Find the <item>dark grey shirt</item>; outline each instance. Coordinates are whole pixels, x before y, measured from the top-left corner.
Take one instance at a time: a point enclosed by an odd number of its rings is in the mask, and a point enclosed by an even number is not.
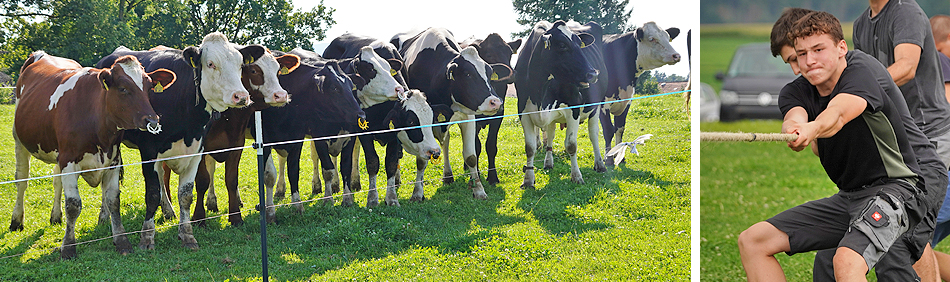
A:
[[[941,68],[943,75],[943,82],[946,83],[950,82],[950,60],[947,56],[942,53],[938,52],[938,57],[940,62]]]
[[[942,135],[950,130],[950,104],[946,99],[939,63],[929,20],[917,3],[912,0],[891,0],[884,7],[879,14],[872,18],[870,8],[860,15],[854,22],[853,37],[855,48],[875,57],[885,66],[890,66],[895,62],[894,49],[898,44],[909,43],[920,46],[922,50],[915,77],[899,88],[904,95],[912,117],[920,129],[930,138]]]

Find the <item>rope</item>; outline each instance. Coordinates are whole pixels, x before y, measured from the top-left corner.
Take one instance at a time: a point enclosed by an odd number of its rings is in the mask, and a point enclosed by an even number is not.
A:
[[[790,142],[796,140],[799,136],[796,134],[768,133],[742,133],[720,132],[701,132],[700,139],[702,141],[747,141],[751,142],[755,141],[768,142]]]

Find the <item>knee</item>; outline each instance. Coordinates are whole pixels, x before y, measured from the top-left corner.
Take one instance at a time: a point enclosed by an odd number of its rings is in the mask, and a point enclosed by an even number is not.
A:
[[[777,229],[767,222],[759,222],[740,233],[737,241],[740,252],[740,255],[746,255],[754,252],[757,253],[763,253],[770,255],[777,253],[781,251],[778,246],[772,246],[770,242],[775,242],[778,240],[774,240],[781,234],[773,234]]]

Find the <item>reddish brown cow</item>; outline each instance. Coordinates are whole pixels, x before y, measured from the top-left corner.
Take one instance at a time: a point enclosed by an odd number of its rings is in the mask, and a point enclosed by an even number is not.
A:
[[[76,257],[75,236],[75,225],[82,208],[78,187],[79,175],[92,187],[102,184],[103,200],[109,207],[114,241],[118,252],[124,254],[131,252],[132,248],[124,233],[119,211],[119,169],[115,167],[102,170],[87,171],[121,164],[119,146],[124,129],[148,130],[153,133],[160,131],[159,119],[148,100],[148,91],[160,92],[176,81],[176,74],[163,68],[147,74],[136,57],[128,56],[120,58],[108,69],[84,68],[73,60],[48,55],[41,50],[30,55],[21,68],[21,74],[15,87],[17,101],[14,122],[14,134],[16,161],[15,179],[29,178],[30,156],[56,165],[54,173],[63,175],[54,177],[54,187],[57,200],[65,190],[66,230],[60,257],[67,259]],[[27,181],[17,182],[17,198],[10,225],[10,231],[23,230],[24,200]],[[60,202],[55,200],[51,222],[58,223],[61,217]]]

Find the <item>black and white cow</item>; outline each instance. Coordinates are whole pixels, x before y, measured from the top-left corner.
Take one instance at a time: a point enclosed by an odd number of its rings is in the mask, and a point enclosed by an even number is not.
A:
[[[588,54],[583,51],[596,51],[596,36],[586,33],[574,33],[562,20],[552,24],[545,21],[537,23],[526,41],[516,66],[516,77],[515,86],[519,95],[518,106],[525,137],[525,147],[527,160],[524,169],[525,175],[522,187],[527,188],[534,187],[535,182],[534,165],[534,156],[538,147],[538,128],[550,133],[545,139],[546,150],[545,167],[553,167],[553,159],[549,140],[553,139],[556,123],[566,123],[567,130],[565,144],[566,150],[571,158],[571,177],[574,182],[583,183],[583,178],[577,163],[577,133],[581,119],[590,119],[591,124],[597,121],[596,106],[567,109],[562,108],[587,104],[598,99],[591,94],[591,84],[597,83],[599,73],[589,62]],[[595,151],[595,171],[605,171],[597,141],[596,125],[588,125]],[[600,26],[592,23],[595,31],[600,32]]]
[[[361,130],[367,126],[364,113],[360,108],[353,92],[357,89],[350,77],[346,76],[336,60],[326,60],[313,52],[297,48],[288,53],[300,57],[300,64],[294,72],[279,77],[280,83],[294,99],[284,107],[273,107],[262,110],[263,128],[263,142],[268,143],[301,140],[309,136],[315,138],[333,136]],[[297,210],[302,212],[303,206],[299,203],[300,199],[298,186],[299,174],[299,165],[302,143],[295,142],[273,146],[278,154],[287,158],[288,176],[291,189],[291,196]],[[275,213],[273,206],[273,187],[269,187],[266,201],[268,221],[273,222]],[[265,156],[270,163],[270,150],[265,150]],[[269,177],[273,177],[274,172],[268,169]],[[279,56],[284,54],[275,50],[275,55]]]
[[[262,46],[249,46],[239,50],[230,44],[224,35],[216,32],[206,36],[199,47],[189,47],[183,50],[134,51],[121,47],[98,62],[97,67],[112,65],[117,58],[126,55],[136,56],[147,72],[162,68],[169,69],[177,74],[178,81],[159,95],[150,94],[150,104],[161,117],[163,126],[158,134],[128,130],[124,135],[124,143],[130,147],[139,149],[142,161],[142,170],[145,180],[146,213],[139,248],[154,249],[155,224],[154,217],[160,204],[161,192],[161,176],[164,172],[161,163],[147,161],[203,152],[203,140],[212,111],[223,111],[231,107],[244,107],[250,103],[248,91],[244,89],[240,79],[241,67],[245,61],[254,61],[266,51]],[[188,248],[197,249],[198,245],[193,235],[190,219],[190,208],[193,198],[192,192],[198,165],[202,158],[195,156],[164,161],[179,177],[179,187],[178,191],[180,223],[178,236]],[[108,211],[105,205],[100,215]]]
[[[419,89],[426,94],[430,105],[444,105],[450,107],[455,113],[449,120],[456,121],[473,120],[475,115],[493,115],[504,105],[489,83],[493,80],[507,79],[513,73],[509,67],[501,64],[489,65],[481,59],[475,47],[460,49],[453,35],[448,30],[439,28],[430,28],[406,40],[395,38],[400,44],[399,49],[401,55],[405,58],[407,83],[411,89]],[[464,162],[470,176],[470,185],[473,190],[473,197],[486,200],[487,196],[481,183],[477,167],[475,122],[464,122],[459,124],[462,136]],[[444,160],[443,182],[448,183],[454,181],[448,156],[447,156]],[[446,131],[437,130],[436,137],[442,139],[442,152],[448,152],[450,138]]]
[[[483,40],[479,39],[471,38],[464,41],[459,44],[462,48],[473,46],[477,49],[480,56],[486,63],[493,64],[503,64],[510,67],[511,57],[520,47],[522,43],[522,39],[518,39],[510,42],[506,42],[496,33],[492,33]],[[497,144],[498,134],[502,122],[502,118],[496,118],[494,119],[480,120],[476,122],[476,136],[482,128],[488,127],[488,132],[485,143],[485,149],[487,153],[488,161],[488,173],[487,180],[489,184],[495,184],[499,183],[496,169],[495,160],[497,153]],[[505,96],[509,84],[514,82],[514,75],[505,80],[494,80],[490,83],[500,99],[504,102]],[[481,145],[476,137],[476,155],[480,156],[481,149]],[[504,116],[504,108],[502,107],[494,116]],[[480,119],[487,116],[477,115],[476,118]]]
[[[605,148],[610,149],[614,140],[618,144],[622,142],[626,119],[630,103],[628,99],[632,97],[638,77],[642,72],[660,67],[668,64],[672,65],[680,61],[681,57],[672,47],[670,43],[679,33],[679,28],[660,29],[655,22],[649,22],[635,30],[627,33],[606,35],[603,38],[604,44],[602,48],[609,78],[607,88],[606,101],[626,100],[622,102],[610,103],[603,105],[600,117],[605,143]],[[608,164],[612,164],[613,160],[609,157]]]

